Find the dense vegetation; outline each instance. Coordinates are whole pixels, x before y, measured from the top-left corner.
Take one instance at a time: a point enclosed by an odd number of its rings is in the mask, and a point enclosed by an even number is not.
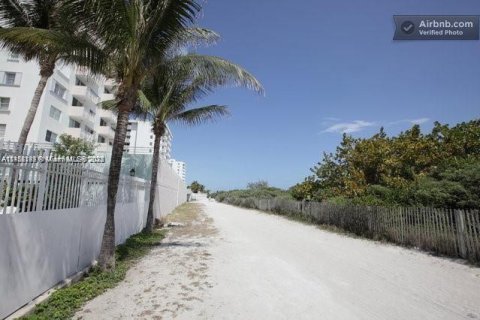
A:
[[[394,137],[387,136],[383,128],[376,134],[369,138],[355,138],[345,134],[335,153],[325,153],[321,162],[311,169],[313,175],[290,189],[292,196],[299,200],[305,199],[319,201],[375,205],[428,206],[454,208],[480,208],[480,120],[474,120],[451,127],[436,122],[431,132],[427,134],[422,133],[418,124]]]
[[[209,196],[221,202],[228,198],[238,198],[242,199],[249,198],[265,199],[278,198],[292,198],[288,191],[273,187],[270,187],[266,181],[260,181],[256,182],[247,184],[247,189],[239,189],[228,191],[220,191],[210,194]]]
[[[422,133],[419,126],[415,125],[410,129],[392,137],[387,136],[383,128],[376,134],[369,138],[357,138],[344,134],[341,142],[334,153],[324,153],[323,159],[311,169],[313,174],[287,191],[271,187],[264,181],[249,184],[245,190],[220,191],[210,195],[220,201],[228,198],[244,199],[248,198],[267,199],[279,197],[339,204],[373,205],[382,206],[423,206],[449,208],[474,209],[480,208],[480,119],[458,124],[452,127],[435,122],[433,129],[428,133]]]

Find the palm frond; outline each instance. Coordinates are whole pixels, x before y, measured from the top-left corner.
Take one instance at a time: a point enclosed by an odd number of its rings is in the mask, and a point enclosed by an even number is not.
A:
[[[136,119],[144,121],[152,121],[155,117],[156,108],[155,108],[142,90],[138,90],[137,93],[137,101],[134,107],[130,113],[130,118],[132,119]]]
[[[187,28],[178,32],[172,40],[168,49],[168,51],[174,54],[187,47],[208,46],[216,43],[220,39],[220,35],[214,31],[209,29],[197,27],[193,27],[191,28]]]
[[[0,29],[0,47],[7,49],[13,52],[22,54],[26,60],[48,56],[55,57],[55,60],[60,59],[67,63],[74,63],[80,66],[87,66],[94,72],[101,72],[107,63],[108,56],[104,54],[102,50],[96,46],[92,39],[86,34],[78,35],[74,35],[60,31],[25,27],[13,27],[15,28]]]
[[[254,91],[260,94],[264,94],[264,89],[260,82],[251,74],[240,66],[222,58],[207,55],[193,54],[176,56],[171,62],[173,73],[179,75],[186,73],[191,75],[192,78],[201,77],[202,81],[204,81],[204,85],[213,87],[232,86],[245,87]]]
[[[33,26],[33,23],[30,14],[32,10],[32,6],[31,3],[26,3],[22,1],[18,0],[2,0],[0,3],[0,25],[5,28],[16,26]]]
[[[78,14],[71,17],[81,29],[89,30],[110,53],[112,62],[114,61],[117,75],[127,87],[134,82],[142,82],[144,77],[165,58],[169,45],[174,42],[187,26],[187,24],[193,22],[200,8],[196,0],[131,0],[127,1],[111,0],[63,0],[67,12]]]
[[[214,105],[207,106],[191,109],[187,110],[177,114],[172,115],[172,117],[168,120],[181,123],[188,125],[196,125],[210,121],[214,121],[222,117],[227,116],[230,114],[226,106]]]
[[[114,112],[116,111],[116,107],[118,102],[115,100],[105,100],[107,101],[103,101],[98,105],[103,109],[108,110]]]

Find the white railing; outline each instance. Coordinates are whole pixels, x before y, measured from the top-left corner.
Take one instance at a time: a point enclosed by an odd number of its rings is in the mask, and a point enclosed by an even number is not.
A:
[[[107,186],[108,176],[105,170],[101,171],[105,164],[85,163],[65,163],[48,161],[50,154],[50,149],[38,149],[26,146],[23,155],[18,152],[15,144],[7,144],[10,149],[0,148],[0,202],[0,214],[12,214],[16,213],[98,206],[106,203]],[[128,176],[120,176],[119,189],[117,196],[117,202],[128,203],[134,201],[134,193],[139,189],[148,188],[150,182]]]
[[[46,150],[53,150],[53,143],[25,143],[23,154],[26,155],[34,155],[45,154],[45,152],[50,152]],[[13,141],[0,139],[0,152],[4,152],[6,151],[12,153],[18,153],[21,149],[17,142]]]

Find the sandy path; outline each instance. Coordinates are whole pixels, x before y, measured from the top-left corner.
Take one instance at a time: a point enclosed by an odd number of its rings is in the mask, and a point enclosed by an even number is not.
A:
[[[131,318],[146,319],[347,319],[480,319],[480,269],[466,266],[455,262],[402,248],[344,236],[328,232],[279,217],[207,201],[201,200],[206,215],[198,217],[204,224],[194,224],[203,231],[192,234],[194,227],[178,228],[167,241],[180,242],[185,245],[159,247],[151,255],[140,262],[134,270],[128,273],[126,282],[89,303],[80,315],[93,319]],[[218,233],[212,231],[210,217]]]
[[[211,257],[208,249],[216,238],[216,231],[212,225],[212,220],[201,211],[202,204],[189,204],[168,219],[185,225],[181,227],[172,227],[160,246],[153,249],[151,253],[140,261],[127,272],[126,278],[121,284],[89,302],[75,315],[74,319],[176,319],[180,313],[187,311],[195,301],[201,302],[205,290],[212,287],[207,272]]]

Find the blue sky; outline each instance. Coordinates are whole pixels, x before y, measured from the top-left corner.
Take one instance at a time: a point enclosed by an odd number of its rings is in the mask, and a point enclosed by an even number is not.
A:
[[[374,1],[342,0],[328,1],[308,0],[297,1],[289,0],[212,0],[205,3],[202,17],[198,24],[219,32],[223,38],[217,45],[200,51],[204,53],[221,56],[241,65],[254,74],[264,85],[267,95],[263,97],[241,88],[221,89],[204,100],[202,104],[221,104],[230,106],[232,115],[227,119],[193,128],[173,125],[174,142],[173,157],[187,162],[187,181],[198,180],[212,190],[242,188],[249,182],[263,179],[275,186],[286,188],[300,181],[309,174],[309,168],[319,161],[324,151],[333,151],[340,140],[342,130],[357,136],[370,136],[383,126],[389,134],[395,134],[410,127],[413,122],[421,123],[422,129],[429,130],[434,120],[452,124],[480,117],[480,41],[393,41],[394,27],[392,15],[426,14],[435,15],[480,15],[480,1],[476,0],[402,0]]]

